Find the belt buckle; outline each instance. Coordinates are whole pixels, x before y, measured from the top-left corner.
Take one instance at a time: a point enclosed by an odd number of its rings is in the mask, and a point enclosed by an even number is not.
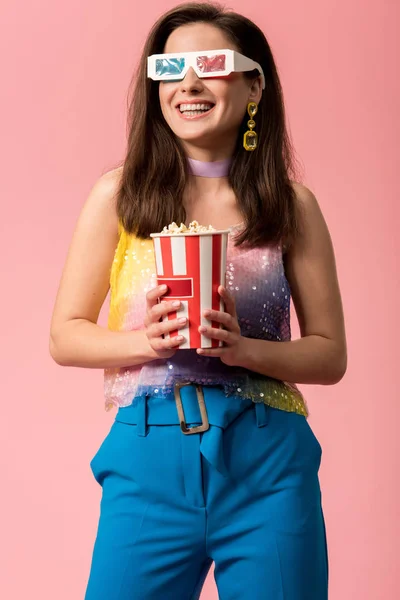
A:
[[[174,388],[174,394],[180,423],[181,431],[185,434],[193,434],[209,430],[209,424],[202,386],[199,384],[193,384],[193,382],[176,382]],[[186,424],[180,391],[180,388],[188,385],[195,385],[196,389],[197,399],[199,406],[202,421],[201,425],[195,426],[188,428]]]

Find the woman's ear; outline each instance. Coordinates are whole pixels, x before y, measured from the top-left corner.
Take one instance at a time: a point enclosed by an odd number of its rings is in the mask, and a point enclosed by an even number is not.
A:
[[[262,81],[260,76],[259,76],[251,83],[250,90],[249,101],[252,101],[258,104],[260,102],[263,90],[262,87]]]

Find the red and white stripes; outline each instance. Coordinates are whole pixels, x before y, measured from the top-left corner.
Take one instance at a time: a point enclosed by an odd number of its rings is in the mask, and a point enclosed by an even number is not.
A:
[[[164,336],[166,338],[177,336],[179,332],[185,337],[185,341],[179,345],[179,349],[218,347],[223,343],[206,337],[197,330],[200,325],[210,326],[210,321],[201,315],[205,309],[224,310],[224,304],[218,292],[219,285],[225,285],[226,265],[226,255],[228,232],[227,233],[186,234],[157,236],[152,235],[154,244],[158,285],[167,284],[168,288],[161,301],[169,301],[176,298],[182,302],[181,310],[171,312],[162,320],[173,320],[181,316],[185,316],[189,319],[186,326],[178,330],[174,330]],[[214,321],[211,325],[218,328],[220,324]]]

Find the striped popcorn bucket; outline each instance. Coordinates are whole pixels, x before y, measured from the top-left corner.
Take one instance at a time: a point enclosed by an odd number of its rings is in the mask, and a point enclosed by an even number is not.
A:
[[[192,233],[168,234],[149,234],[153,239],[155,255],[157,279],[157,285],[167,284],[168,288],[160,301],[164,302],[177,299],[181,301],[181,308],[164,316],[163,320],[173,320],[182,316],[187,316],[187,325],[183,328],[164,334],[165,340],[180,334],[184,336],[184,341],[179,345],[178,349],[207,348],[222,346],[223,342],[218,340],[207,338],[198,331],[200,325],[222,328],[221,323],[213,322],[203,316],[204,309],[225,310],[224,303],[218,292],[219,285],[225,286],[226,266],[226,254],[229,229]]]

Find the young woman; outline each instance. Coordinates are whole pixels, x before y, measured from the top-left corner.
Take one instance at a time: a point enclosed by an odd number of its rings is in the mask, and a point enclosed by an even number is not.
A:
[[[184,4],[162,16],[148,36],[137,75],[129,116],[130,131],[124,164],[99,178],[88,197],[75,230],[56,301],[51,328],[50,352],[58,364],[105,369],[106,409],[117,407],[115,422],[90,463],[95,479],[103,487],[100,517],[85,600],[187,600],[198,598],[212,561],[220,600],[326,600],[328,587],[328,556],[318,474],[322,449],[307,421],[309,411],[296,383],[335,384],[345,375],[347,359],[344,321],[331,238],[315,196],[296,179],[279,78],[270,48],[260,28],[244,17],[209,4]],[[178,349],[183,339],[163,335],[179,327],[187,337],[187,321],[177,322],[183,308],[161,300],[166,291],[156,285],[155,259],[151,235],[172,222],[189,224],[193,220],[219,229],[230,228],[227,256],[226,286],[219,287],[226,311],[212,310],[202,339],[223,340],[223,346],[203,349]],[[291,296],[299,319],[302,338],[291,342],[289,312]],[[98,314],[110,288],[111,292],[108,329],[97,326]]]

